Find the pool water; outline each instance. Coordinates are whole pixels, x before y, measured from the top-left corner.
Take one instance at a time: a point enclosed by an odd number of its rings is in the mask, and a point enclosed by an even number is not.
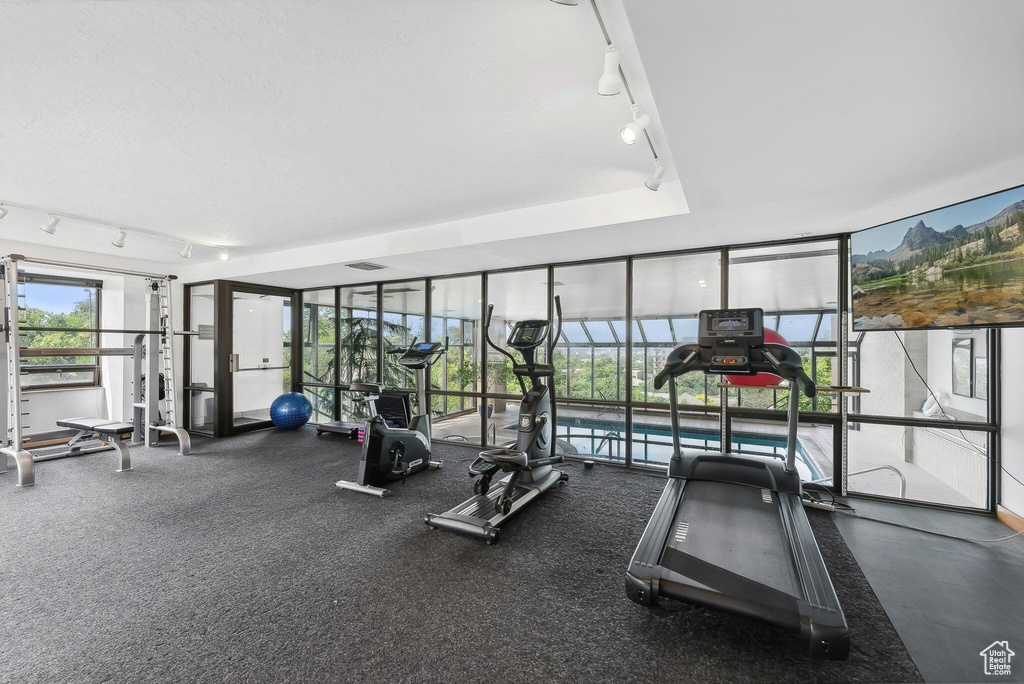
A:
[[[558,439],[573,446],[579,454],[621,462],[625,462],[625,427],[623,423],[590,419],[558,417]],[[671,431],[666,427],[633,423],[632,462],[653,465],[666,465],[672,455]],[[731,452],[756,457],[785,459],[786,438],[781,436],[746,433],[733,431]],[[720,451],[720,436],[718,431],[687,428],[680,432],[680,442],[683,448],[691,448]],[[802,481],[815,480],[826,476],[798,440],[796,465]]]

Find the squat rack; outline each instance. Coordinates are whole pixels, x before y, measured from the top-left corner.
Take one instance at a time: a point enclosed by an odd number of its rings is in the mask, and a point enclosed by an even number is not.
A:
[[[12,254],[0,259],[0,277],[3,281],[4,303],[2,326],[6,350],[7,392],[7,427],[6,444],[1,449],[0,473],[6,472],[8,457],[14,459],[17,470],[17,487],[30,487],[35,483],[34,462],[45,458],[34,458],[24,443],[22,404],[27,401],[21,394],[21,358],[45,355],[46,350],[21,350],[21,336],[23,332],[53,331],[135,335],[132,347],[100,347],[61,353],[69,355],[112,356],[133,356],[132,398],[133,430],[130,444],[158,446],[161,432],[175,434],[181,455],[191,454],[190,437],[184,428],[176,424],[173,338],[176,333],[172,330],[171,295],[170,284],[177,276],[36,258]],[[143,329],[30,327],[21,325],[18,289],[19,281],[19,262],[49,266],[140,277],[147,279],[149,289],[147,319],[148,327]],[[159,378],[162,370],[165,378],[167,420],[161,420],[159,410]]]

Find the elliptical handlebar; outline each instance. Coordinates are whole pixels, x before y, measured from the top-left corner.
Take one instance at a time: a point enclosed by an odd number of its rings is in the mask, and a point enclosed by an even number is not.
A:
[[[558,325],[555,334],[552,336],[549,329],[548,352],[548,362],[552,363],[554,349],[561,335],[562,327],[562,313],[559,295],[555,295],[554,300],[555,307],[558,318]]]
[[[494,307],[494,303],[489,303],[484,327],[485,337],[487,344],[508,358],[512,363],[514,367],[517,363],[515,358],[511,353],[495,344],[490,337],[489,330]],[[524,397],[528,392],[525,381],[521,376],[516,376],[521,387]]]

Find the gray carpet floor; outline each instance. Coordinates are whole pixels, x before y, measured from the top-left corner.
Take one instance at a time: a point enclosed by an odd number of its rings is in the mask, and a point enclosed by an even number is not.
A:
[[[620,469],[566,464],[570,483],[546,494],[509,523],[495,547],[423,524],[423,513],[443,511],[471,494],[466,470],[475,450],[438,444],[434,453],[446,462],[443,470],[420,473],[383,500],[336,489],[333,481],[356,478],[358,462],[357,444],[307,428],[294,433],[264,431],[226,440],[197,439],[193,456],[178,456],[172,446],[134,450],[134,472],[118,474],[112,452],[38,464],[36,488],[15,489],[12,472],[0,477],[0,578],[0,682],[501,682],[866,682],[920,681],[920,675],[829,516],[812,511],[812,521],[853,632],[853,650],[848,662],[809,661],[793,634],[754,621],[678,603],[645,610],[624,595],[623,571],[663,486],[663,477]]]

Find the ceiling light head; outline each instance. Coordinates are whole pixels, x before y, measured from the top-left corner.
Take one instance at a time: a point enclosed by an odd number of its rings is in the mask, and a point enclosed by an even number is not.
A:
[[[111,242],[115,247],[119,248],[123,248],[126,242],[127,234],[124,229],[120,229],[117,235],[113,238]]]
[[[183,247],[179,252],[180,256],[188,260],[191,256],[192,250],[192,243],[186,242]]]
[[[599,95],[606,96],[612,96],[621,93],[622,83],[619,71],[619,58],[617,48],[613,45],[609,45],[606,50],[604,61],[604,71],[599,81],[597,90]]]
[[[1,221],[7,216],[8,212],[8,211],[4,205],[0,204],[0,221]]]
[[[652,191],[657,191],[661,185],[665,172],[665,168],[659,161],[655,161],[654,169],[646,181],[645,186]]]
[[[40,226],[40,230],[52,235],[56,233],[57,226],[60,220],[58,217],[52,215],[48,215],[48,222]]]
[[[228,252],[226,251],[221,251],[219,254],[219,258],[221,261],[225,261],[229,260],[230,256]]]
[[[634,144],[642,135],[644,130],[650,123],[650,117],[645,114],[641,114],[638,106],[633,104],[632,108],[633,118],[633,122],[622,128],[620,132],[620,136],[623,142],[630,145]]]

